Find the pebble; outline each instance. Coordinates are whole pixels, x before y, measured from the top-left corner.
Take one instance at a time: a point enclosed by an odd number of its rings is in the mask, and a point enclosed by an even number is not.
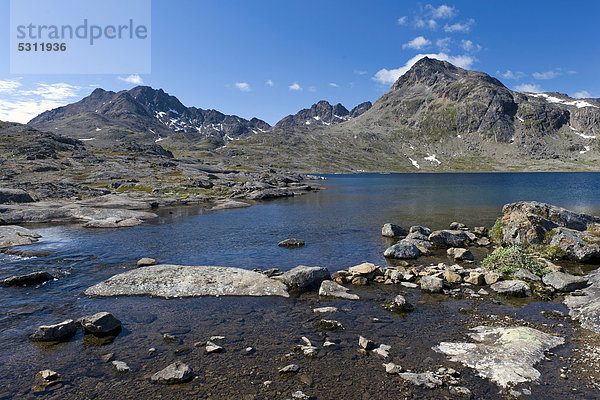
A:
[[[359,347],[366,350],[370,350],[374,348],[374,342],[370,340],[363,337],[364,336],[359,336]]]
[[[124,362],[120,361],[112,361],[111,363],[115,369],[119,372],[126,372],[130,371],[130,367]]]
[[[219,346],[214,343],[210,341],[207,341],[206,343],[205,352],[208,354],[215,353],[219,353],[223,351],[223,347]]]
[[[294,364],[290,364],[286,366],[280,369],[279,368],[279,373],[282,374],[294,374],[298,372],[300,368],[298,365]]]
[[[156,350],[155,348],[152,348],[148,349],[148,354],[152,355],[153,354],[157,351]]]

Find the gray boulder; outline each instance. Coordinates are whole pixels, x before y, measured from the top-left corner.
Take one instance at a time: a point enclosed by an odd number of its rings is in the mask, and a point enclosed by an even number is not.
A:
[[[138,267],[142,267],[154,265],[157,263],[155,259],[147,257],[143,257],[145,258],[142,258],[137,261],[137,265]]]
[[[552,238],[549,244],[552,247],[559,248],[566,254],[567,258],[580,262],[584,262],[596,259],[600,259],[600,237],[594,234],[587,232],[582,232],[566,228],[558,227],[549,232]]]
[[[382,236],[387,237],[403,237],[407,235],[407,231],[401,227],[397,225],[389,223],[387,223],[383,225],[382,230]]]
[[[162,384],[175,384],[189,381],[195,377],[193,370],[187,365],[183,363],[179,362],[174,362],[162,370],[156,373],[151,376],[151,381],[155,383]]]
[[[12,276],[3,280],[0,280],[0,284],[6,286],[28,286],[41,284],[47,281],[54,279],[54,276],[49,273],[45,271],[39,271],[28,274],[15,276]]]
[[[433,293],[439,293],[443,292],[444,285],[444,281],[438,277],[430,276],[423,276],[419,281],[422,290],[427,291]]]
[[[470,238],[467,232],[460,230],[439,230],[431,233],[428,239],[432,242],[450,247],[465,247],[471,239]]]
[[[286,272],[279,277],[291,291],[300,293],[318,288],[323,280],[330,279],[330,274],[327,268],[321,267],[298,266],[289,271]]]
[[[541,277],[540,277],[525,269],[519,268],[513,275],[514,278],[522,280],[526,280],[538,282],[542,280]]]
[[[14,225],[8,225],[6,226],[0,226],[0,249],[4,249],[15,246],[23,245],[27,245],[36,242],[42,236],[34,231],[18,226]]]
[[[495,283],[490,286],[491,289],[498,293],[506,296],[519,297],[528,297],[532,295],[531,289],[525,282],[518,280],[507,280],[505,281],[500,281]]]
[[[404,241],[400,241],[400,242],[391,246],[386,249],[384,253],[384,257],[388,258],[401,259],[413,259],[417,258],[421,255],[421,251],[414,244]]]
[[[30,340],[35,341],[65,341],[69,339],[75,335],[77,328],[75,323],[72,319],[68,319],[58,324],[50,325],[43,325],[39,327],[34,333],[29,336]]]
[[[529,327],[495,327],[477,326],[470,335],[477,343],[461,343],[443,342],[433,348],[436,351],[448,355],[453,362],[459,362],[468,367],[476,370],[480,376],[491,380],[503,388],[526,382],[539,380],[541,373],[534,368],[535,364],[543,359],[546,351],[566,342],[563,338],[551,335]]]
[[[568,292],[576,290],[581,289],[587,286],[588,280],[584,277],[575,276],[567,273],[561,272],[551,272],[543,276],[542,280],[544,284],[551,286],[556,290],[564,292]]]
[[[290,239],[286,239],[278,243],[279,248],[280,247],[288,247],[292,248],[297,247],[301,247],[305,245],[305,241],[301,239],[291,238]]]
[[[415,233],[419,233],[423,235],[428,237],[432,232],[431,229],[428,228],[423,226],[417,225],[413,226],[412,225],[409,229],[409,234]]]
[[[414,306],[407,301],[403,295],[397,295],[394,299],[385,305],[385,308],[391,311],[401,313],[405,313],[414,311]]]
[[[34,200],[26,191],[19,189],[4,188],[0,188],[0,203],[19,203],[34,202]]]
[[[583,290],[584,296],[565,296],[564,303],[569,310],[569,315],[580,322],[582,327],[593,331],[600,334],[600,269],[596,269],[584,277],[587,279],[590,285]]]
[[[352,300],[358,300],[359,296],[355,294],[348,293],[349,289],[337,283],[330,280],[324,280],[321,284],[319,291],[319,296],[327,297],[331,297],[342,298]]]
[[[100,336],[105,335],[109,335],[117,332],[121,330],[121,321],[116,318],[111,314],[107,312],[101,312],[93,315],[88,316],[81,318],[80,323],[85,333],[89,333]]]
[[[461,261],[466,260],[470,260],[470,261],[474,260],[474,257],[472,253],[468,250],[464,248],[458,248],[452,247],[447,250],[447,255],[452,258],[452,259]]]
[[[142,295],[169,298],[209,296],[275,296],[290,297],[283,283],[256,272],[230,267],[206,266],[188,266],[164,264],[134,269],[114,276],[85,290],[84,294],[91,296],[138,296]]]

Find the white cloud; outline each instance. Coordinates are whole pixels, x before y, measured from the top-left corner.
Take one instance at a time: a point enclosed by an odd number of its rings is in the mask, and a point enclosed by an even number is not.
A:
[[[446,24],[444,27],[444,31],[447,32],[453,33],[454,32],[459,32],[468,33],[470,30],[471,26],[475,23],[475,19],[470,19],[463,23],[457,23],[450,25]]]
[[[240,90],[240,91],[247,92],[251,91],[250,85],[248,83],[244,82],[236,82],[235,85],[236,88]]]
[[[301,91],[302,89],[302,87],[297,83],[299,82],[295,82],[289,86],[289,90],[297,91]]]
[[[126,77],[123,77],[119,76],[118,79],[125,82],[132,84],[139,85],[143,84],[143,79],[137,74],[133,74]]]
[[[68,103],[58,101],[39,99],[18,99],[16,100],[0,100],[0,120],[13,122],[26,123],[41,113],[45,111],[66,105]]]
[[[337,88],[339,87],[339,85],[335,83],[331,82],[330,84],[329,82],[329,86]]]
[[[269,79],[269,80],[266,81],[265,84],[266,85],[270,87],[273,87],[274,86],[274,82],[273,81]]]
[[[528,92],[537,93],[542,92],[542,90],[540,86],[536,84],[525,83],[514,87],[516,90],[520,92]]]
[[[569,74],[575,74],[578,72],[574,70],[570,70],[566,72]]]
[[[77,96],[80,89],[80,87],[72,85],[65,83],[58,83],[52,84],[40,83],[35,90],[21,91],[19,93],[20,95],[29,96],[39,96],[44,99],[51,100],[63,100]]]
[[[415,27],[420,28],[427,27],[431,29],[436,29],[437,27],[437,22],[433,19],[422,19],[421,17],[417,17],[414,23]]]
[[[525,74],[522,72],[514,72],[511,70],[506,70],[506,71],[502,73],[503,72],[497,71],[497,72],[500,76],[506,79],[518,79],[522,78]]]
[[[552,79],[559,75],[559,73],[551,70],[551,71],[539,72],[535,72],[531,75],[536,79],[541,80],[547,80]]]
[[[448,6],[444,4],[436,8],[428,3],[426,7],[430,12],[432,17],[438,19],[445,19],[454,17],[458,13],[455,7]]]
[[[461,46],[465,51],[470,52],[477,52],[481,50],[482,46],[473,42],[470,40],[462,40],[461,42]]]
[[[21,82],[14,80],[0,80],[0,93],[6,93],[14,91],[16,89],[21,86]]]
[[[445,51],[449,51],[449,45],[451,41],[451,38],[447,37],[445,38],[439,39],[436,41],[436,45],[440,50]]]
[[[586,98],[590,98],[592,97],[590,93],[588,91],[584,90],[580,91],[579,91],[572,94],[572,97],[578,99]]]
[[[420,50],[427,46],[431,44],[431,41],[422,36],[420,36],[416,37],[407,43],[403,44],[402,47],[404,49],[409,48],[413,49]]]
[[[407,17],[405,16],[403,16],[397,19],[397,23],[400,25],[405,25],[407,20]]]
[[[365,75],[369,72],[361,70],[360,70],[356,70],[353,72],[359,75]]]
[[[405,65],[396,69],[382,69],[377,72],[373,78],[374,80],[384,84],[394,83],[397,79],[405,73],[417,62],[422,58],[427,57],[449,62],[461,68],[469,69],[476,59],[468,55],[452,56],[442,52],[437,54],[418,54],[407,61]]]

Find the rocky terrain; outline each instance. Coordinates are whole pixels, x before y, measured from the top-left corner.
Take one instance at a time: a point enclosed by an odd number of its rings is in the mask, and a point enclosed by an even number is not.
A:
[[[135,225],[156,216],[150,209],[160,206],[184,204],[201,204],[214,209],[245,207],[255,200],[292,196],[310,191],[317,187],[303,176],[293,173],[281,173],[273,169],[267,169],[239,163],[226,158],[208,161],[190,157],[178,158],[157,144],[141,144],[133,142],[99,148],[86,142],[52,133],[43,132],[26,125],[0,122],[0,224],[15,224],[29,222],[84,222],[90,227],[114,227]]]

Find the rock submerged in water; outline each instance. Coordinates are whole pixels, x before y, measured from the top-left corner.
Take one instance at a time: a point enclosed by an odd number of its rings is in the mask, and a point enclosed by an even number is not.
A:
[[[183,363],[179,362],[174,362],[162,370],[156,373],[151,376],[151,381],[155,383],[162,384],[174,384],[186,382],[194,378],[195,375],[192,369],[187,365]]]
[[[43,342],[44,341],[55,341],[59,342],[68,340],[75,335],[77,328],[76,324],[71,318],[60,323],[52,325],[43,325],[38,328],[34,333],[29,336],[30,340],[35,341]]]
[[[54,279],[54,276],[49,273],[45,271],[38,271],[29,274],[14,276],[12,276],[3,280],[0,280],[0,284],[6,286],[28,286],[41,284]]]
[[[478,371],[480,376],[491,380],[503,388],[525,382],[539,380],[540,372],[533,367],[544,357],[544,352],[564,343],[564,338],[550,335],[535,329],[527,327],[508,327],[510,328],[478,326],[469,335],[478,343],[461,343],[443,342],[433,348],[436,351],[448,355],[451,361],[459,362]]]
[[[134,269],[114,276],[85,290],[84,294],[91,296],[138,296],[142,295],[166,298],[194,297],[203,296],[275,296],[290,297],[283,283],[256,272],[230,267],[208,266],[188,266],[163,264]]]
[[[408,313],[414,311],[414,306],[407,301],[402,295],[397,295],[393,300],[385,304],[383,307],[393,312],[402,313]]]
[[[321,282],[330,278],[330,274],[327,268],[321,267],[298,266],[289,271],[286,272],[279,277],[288,288],[291,291],[299,293],[319,288]]]
[[[103,336],[118,333],[121,329],[121,321],[116,318],[111,314],[107,312],[101,312],[93,315],[84,317],[79,321],[85,333],[89,333],[98,336]]]
[[[349,289],[337,283],[330,280],[326,280],[321,283],[319,291],[319,296],[328,297],[333,297],[346,299],[353,300],[358,300],[360,299],[358,295],[350,293],[348,293]]]

